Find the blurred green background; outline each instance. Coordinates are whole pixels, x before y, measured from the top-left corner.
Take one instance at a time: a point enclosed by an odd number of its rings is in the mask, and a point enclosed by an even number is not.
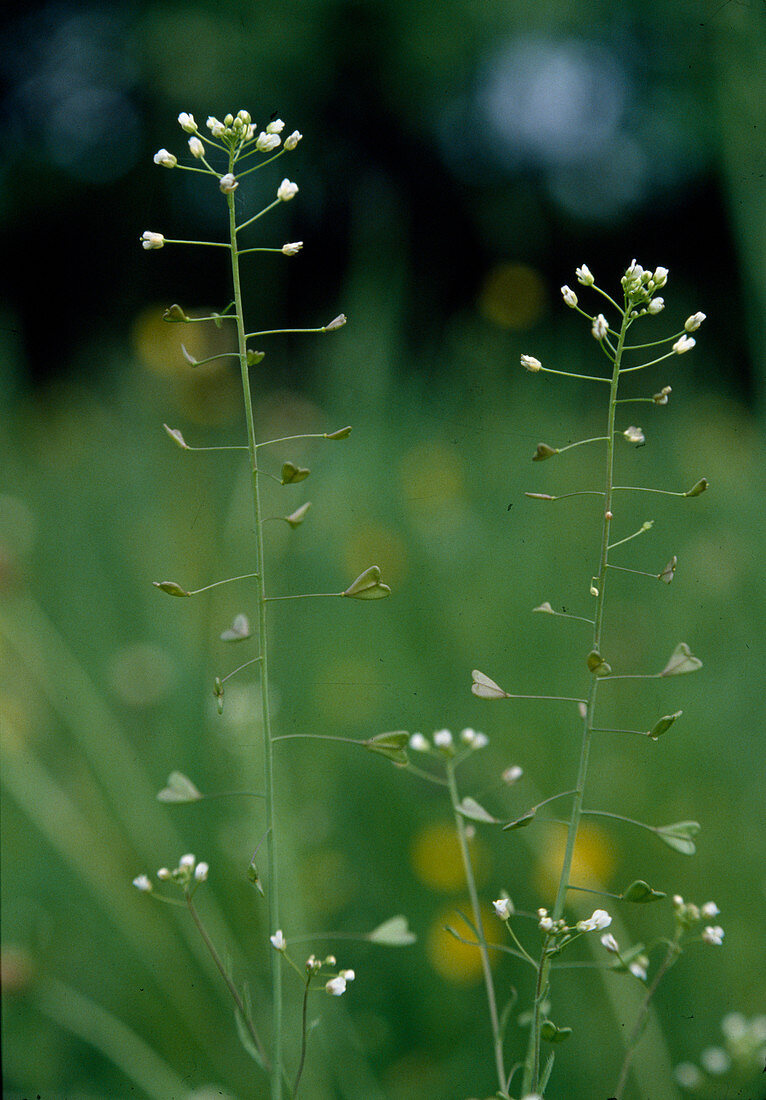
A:
[[[264,906],[244,875],[262,828],[258,804],[242,797],[167,808],[154,798],[175,767],[208,792],[259,787],[249,674],[230,682],[223,717],[216,716],[211,681],[253,653],[217,640],[236,612],[253,612],[245,586],[221,588],[188,602],[165,599],[150,583],[168,576],[191,588],[252,567],[246,475],[236,456],[180,453],[161,431],[165,420],[198,446],[241,441],[238,379],[228,368],[191,371],[161,310],[175,300],[191,311],[223,307],[229,296],[224,263],[192,249],[144,254],[137,241],[146,228],[179,238],[222,234],[220,196],[150,163],[156,148],[185,149],[175,117],[249,109],[262,126],[275,110],[304,142],[240,201],[258,210],[285,174],[301,185],[298,199],[263,222],[258,244],[304,239],[301,256],[248,261],[246,293],[250,328],[323,324],[343,309],[350,324],[330,337],[274,338],[254,381],[260,438],[354,425],[348,442],[295,444],[270,456],[312,466],[310,481],[268,493],[268,511],[282,515],[310,498],[313,508],[300,530],[268,525],[271,591],[338,590],[375,561],[395,594],[380,604],[304,600],[272,608],[277,730],[365,738],[384,730],[485,729],[491,744],[466,770],[464,789],[507,818],[574,782],[578,723],[554,704],[481,702],[470,695],[470,668],[479,667],[511,691],[581,694],[586,640],[578,624],[529,614],[543,599],[585,615],[598,538],[598,510],[584,498],[545,507],[522,495],[580,487],[599,471],[588,448],[534,468],[529,461],[539,439],[557,445],[603,431],[603,410],[588,387],[519,370],[521,351],[560,369],[595,370],[593,338],[557,293],[584,261],[610,290],[630,260],[670,267],[665,309],[647,340],[676,329],[697,308],[708,314],[694,352],[635,379],[637,395],[673,385],[669,407],[634,406],[648,444],[619,450],[620,480],[685,489],[706,475],[712,491],[695,500],[630,495],[616,521],[624,535],[653,518],[654,532],[624,550],[624,564],[655,572],[676,552],[679,575],[668,590],[627,574],[612,581],[607,650],[615,669],[657,670],[681,638],[705,661],[702,674],[678,680],[604,686],[604,724],[646,728],[661,714],[683,708],[683,718],[659,744],[605,736],[593,756],[588,804],[659,824],[692,817],[702,823],[697,855],[689,860],[628,826],[586,828],[578,854],[579,877],[617,892],[634,878],[721,908],[725,947],[690,949],[661,989],[627,1100],[676,1095],[669,1068],[720,1042],[723,1015],[765,1012],[762,429],[765,397],[764,10],[756,3],[647,6],[638,3],[300,2],[8,5],[4,47],[2,217],[6,240],[1,325],[0,659],[2,663],[4,1096],[22,1098],[264,1096],[264,1085],[235,1036],[228,999],[185,914],[138,895],[130,880],[192,851],[212,865],[198,908],[239,976],[265,997]],[[279,746],[282,846],[288,858],[285,933],[366,931],[397,911],[407,913],[420,942],[398,951],[320,939],[358,979],[346,998],[322,1003],[305,1082],[306,1097],[448,1100],[492,1092],[492,1059],[476,957],[442,932],[468,904],[443,792],[351,746],[294,740]],[[641,991],[616,976],[563,971],[553,1016],[576,1034],[558,1053],[550,1095],[606,1100]],[[561,830],[541,821],[520,834],[479,830],[473,844],[487,903],[506,888],[521,909],[552,902]],[[646,941],[671,931],[669,906],[620,908],[618,939]],[[703,1085],[701,1096],[760,1096],[757,1063]],[[507,959],[495,969],[501,996],[530,997],[526,977]],[[522,783],[504,792],[495,781],[510,763],[525,768]],[[511,1016],[508,1061],[523,1054],[526,1033]]]

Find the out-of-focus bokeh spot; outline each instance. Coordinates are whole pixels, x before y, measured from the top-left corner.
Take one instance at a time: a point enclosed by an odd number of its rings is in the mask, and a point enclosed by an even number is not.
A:
[[[444,892],[455,892],[465,889],[466,882],[458,836],[454,825],[439,822],[422,827],[413,840],[411,847],[411,861],[414,872],[420,880],[433,889]],[[488,852],[475,832],[469,842],[475,877],[479,883],[485,880],[489,861]]]
[[[586,822],[580,826],[574,851],[570,879],[573,884],[595,889],[606,885],[616,865],[618,857],[616,840],[602,827]],[[549,841],[539,856],[535,872],[536,886],[542,898],[551,898],[557,887],[566,845],[566,835],[564,830],[551,825]],[[568,902],[573,903],[579,896],[575,893],[570,893]]]
[[[382,580],[395,591],[407,574],[406,548],[403,539],[394,529],[375,520],[370,516],[361,516],[356,512],[354,518],[352,528],[344,543],[343,554],[350,580],[362,570],[372,564],[378,564],[382,571]]]
[[[331,660],[322,666],[321,677],[314,685],[313,696],[317,710],[326,723],[339,722],[347,726],[366,722],[379,711],[391,689],[386,687],[380,663],[372,657],[358,656],[349,656],[344,659]]]
[[[505,262],[494,266],[486,276],[479,294],[478,305],[479,311],[486,319],[503,328],[520,331],[530,328],[541,320],[546,308],[546,289],[539,272],[525,264]]]
[[[121,648],[110,657],[108,664],[109,681],[115,693],[122,701],[131,706],[142,707],[149,706],[162,700],[172,688],[175,680],[175,667],[173,659],[167,651],[152,643],[135,643]]]

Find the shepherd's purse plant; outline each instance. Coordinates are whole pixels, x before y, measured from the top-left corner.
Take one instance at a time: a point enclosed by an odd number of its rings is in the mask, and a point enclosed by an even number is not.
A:
[[[602,298],[613,318],[583,309],[573,288],[561,287],[563,302],[586,319],[595,344],[609,365],[605,373],[581,374],[549,366],[530,354],[521,355],[521,366],[536,377],[545,374],[581,381],[603,397],[603,428],[597,436],[563,444],[539,442],[531,460],[566,462],[565,453],[584,446],[600,449],[603,463],[601,484],[558,494],[530,491],[525,494],[533,507],[574,508],[579,502],[560,504],[568,498],[596,498],[601,520],[592,535],[592,576],[567,596],[565,608],[546,600],[533,611],[572,622],[565,629],[582,633],[567,641],[583,673],[582,695],[532,694],[504,687],[513,676],[500,657],[492,671],[500,683],[479,669],[472,672],[472,693],[480,699],[496,701],[532,700],[561,710],[561,737],[580,737],[579,765],[568,790],[548,793],[536,803],[512,814],[463,792],[459,785],[459,767],[489,743],[486,734],[467,728],[456,738],[445,728],[428,738],[417,732],[408,743],[424,762],[416,774],[447,788],[471,903],[471,914],[461,914],[472,935],[468,938],[450,926],[445,932],[480,952],[489,1021],[489,1045],[499,1099],[571,1096],[568,1086],[551,1077],[557,1047],[572,1036],[577,1022],[562,1020],[556,1011],[556,970],[573,962],[562,959],[583,937],[600,936],[602,960],[574,960],[574,966],[606,969],[644,987],[637,1017],[627,1027],[624,1053],[616,1081],[605,1082],[603,1096],[624,1100],[634,1056],[658,986],[690,942],[719,946],[724,936],[714,901],[696,905],[636,878],[618,894],[609,893],[589,917],[574,919],[569,912],[573,892],[597,893],[573,879],[575,845],[583,818],[615,819],[645,830],[677,852],[691,856],[700,825],[692,819],[657,825],[637,821],[615,810],[626,805],[630,788],[615,790],[611,806],[599,809],[588,801],[589,765],[601,738],[625,735],[659,741],[683,715],[680,709],[656,717],[649,729],[636,728],[628,714],[618,728],[604,728],[599,707],[614,685],[625,680],[660,681],[698,670],[702,664],[684,641],[668,644],[668,659],[661,669],[612,668],[614,622],[609,619],[607,595],[623,573],[663,587],[672,583],[678,563],[675,555],[651,573],[625,564],[632,542],[652,531],[653,519],[633,520],[628,502],[661,496],[676,498],[683,507],[692,507],[709,485],[704,477],[685,489],[622,484],[618,472],[620,447],[644,445],[645,433],[630,417],[631,410],[658,411],[668,405],[672,386],[664,384],[656,393],[637,392],[633,384],[642,371],[690,352],[705,315],[699,311],[687,318],[681,330],[657,340],[635,342],[634,335],[664,310],[664,300],[658,293],[668,281],[667,269],[644,270],[634,259],[623,275],[621,303],[599,287],[587,266],[576,269],[578,285]],[[489,899],[480,899],[469,840],[476,827],[502,829],[509,837],[508,861],[513,864],[513,841],[522,827],[545,828],[546,808],[556,802],[566,806],[566,844],[554,897],[544,897],[535,911],[515,907],[512,878],[491,904],[508,940],[498,943],[498,927],[488,928],[482,913]],[[610,927],[615,906],[669,901],[671,910],[668,931],[646,943],[620,944]],[[517,790],[524,771],[517,763],[504,770],[499,787]],[[517,1024],[529,1033],[520,1050],[509,1030],[515,1012]],[[527,1004],[517,1004],[517,990],[527,990]],[[497,956],[506,961],[495,974]]]
[[[157,166],[200,174],[200,185],[219,191],[228,215],[228,239],[219,241],[174,240],[147,229],[140,240],[147,252],[173,245],[226,250],[230,258],[231,300],[218,311],[194,317],[176,303],[165,310],[164,321],[178,326],[211,325],[231,331],[233,349],[198,360],[181,344],[190,370],[226,357],[235,361],[241,377],[245,432],[243,442],[228,447],[201,447],[188,444],[181,430],[164,424],[169,439],[185,452],[238,449],[247,465],[252,509],[252,553],[238,576],[212,580],[195,589],[171,579],[153,582],[167,596],[185,599],[225,584],[243,585],[242,611],[220,633],[221,640],[234,646],[254,645],[255,654],[214,680],[212,687],[219,713],[223,712],[227,681],[257,671],[260,703],[252,715],[252,753],[261,759],[262,791],[253,792],[260,838],[248,867],[242,868],[258,896],[265,897],[267,913],[262,916],[256,964],[269,954],[269,1003],[252,1002],[248,983],[230,970],[221,945],[214,945],[195,903],[196,893],[214,870],[190,853],[181,856],[175,868],[161,867],[156,876],[165,887],[177,887],[181,897],[155,889],[153,879],[143,872],[134,879],[135,888],[162,901],[186,907],[231,996],[238,1034],[263,1075],[259,1095],[267,1088],[272,1100],[298,1096],[309,1046],[309,1004],[315,992],[339,998],[356,978],[352,967],[340,967],[334,955],[304,955],[298,945],[311,940],[304,930],[291,929],[280,891],[280,768],[284,766],[284,752],[277,754],[277,743],[304,736],[344,740],[399,764],[404,763],[407,733],[386,733],[358,741],[321,734],[280,734],[275,731],[269,668],[271,656],[269,616],[279,601],[315,598],[373,601],[390,594],[377,565],[371,565],[340,591],[277,594],[270,589],[265,520],[279,518],[295,531],[301,529],[311,506],[307,501],[276,517],[265,514],[268,483],[286,488],[287,493],[309,476],[311,470],[288,460],[275,469],[268,459],[270,446],[304,439],[347,440],[352,431],[349,425],[332,431],[257,440],[250,372],[261,364],[265,354],[251,342],[285,333],[332,333],[347,323],[343,313],[321,327],[248,329],[243,310],[243,284],[248,279],[247,264],[256,253],[274,253],[293,258],[304,248],[302,240],[277,246],[248,243],[249,231],[271,210],[294,199],[300,188],[288,178],[269,188],[265,205],[251,213],[247,177],[295,150],[303,136],[296,130],[283,139],[284,121],[274,118],[261,132],[244,109],[221,120],[210,116],[203,131],[190,113],[181,113],[177,121],[188,136],[188,164],[163,147],[153,157]],[[392,916],[370,932],[342,936],[390,946],[409,945],[414,939],[403,916]],[[168,803],[197,802],[205,797],[191,778],[175,770],[157,797]],[[301,1010],[287,1020],[282,981],[287,967],[302,989]]]

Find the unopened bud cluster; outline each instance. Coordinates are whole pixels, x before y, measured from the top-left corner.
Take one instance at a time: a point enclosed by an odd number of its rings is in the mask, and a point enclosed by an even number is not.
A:
[[[626,303],[630,306],[644,307],[647,312],[658,313],[664,306],[664,301],[660,299],[655,300],[661,304],[649,308],[656,291],[667,285],[668,269],[664,267],[657,267],[653,272],[646,270],[634,259],[626,271],[621,281],[625,295]]]
[[[720,911],[715,902],[709,901],[700,906],[687,902],[679,895],[674,895],[672,900],[675,918],[678,925],[685,930],[690,930],[704,921],[709,921],[719,915]],[[703,942],[709,945],[721,946],[725,935],[723,928],[719,925],[706,924],[699,936]]]
[[[198,862],[192,853],[182,855],[177,866],[172,870],[166,867],[161,867],[157,872],[157,878],[161,881],[173,882],[188,892],[190,887],[195,887],[208,879],[209,863],[202,861]],[[133,881],[133,885],[141,892],[148,893],[152,891],[153,886],[151,881],[146,874],[140,874]]]
[[[441,755],[454,756],[459,748],[451,731],[445,728],[437,731],[433,734],[431,743],[422,733],[414,733],[409,737],[408,747],[416,752],[431,753],[435,751]],[[483,749],[490,741],[486,735],[471,728],[464,728],[459,735],[459,743],[471,750]]]

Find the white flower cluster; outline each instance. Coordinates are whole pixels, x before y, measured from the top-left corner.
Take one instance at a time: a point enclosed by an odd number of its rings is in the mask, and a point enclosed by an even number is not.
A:
[[[325,982],[325,989],[330,995],[340,996],[346,991],[348,984],[355,980],[355,971],[351,969],[341,969]],[[329,954],[322,961],[313,954],[308,957],[305,963],[305,969],[309,980],[320,974],[323,968],[334,970],[338,964],[335,956]],[[269,937],[273,948],[280,953],[286,952],[287,942],[282,930],[278,929],[274,934]]]
[[[182,887],[186,888],[192,884],[198,884],[208,880],[209,864],[203,861],[198,862],[192,853],[183,855],[180,859],[177,867],[172,870],[166,867],[161,867],[157,872],[157,878],[161,881],[171,881]],[[152,891],[153,887],[152,883],[146,874],[140,874],[133,881],[133,885],[141,892],[148,893]]]
[[[708,1047],[701,1052],[699,1059],[702,1069],[692,1062],[684,1062],[675,1067],[675,1078],[682,1087],[690,1090],[699,1089],[706,1082],[705,1073],[712,1077],[721,1076],[734,1067],[745,1076],[761,1071],[766,1057],[766,1015],[758,1015],[749,1020],[741,1012],[730,1012],[721,1020],[721,1028],[724,1038],[724,1046]]]
[[[433,744],[421,733],[414,733],[410,736],[408,745],[413,751],[426,753],[431,752],[435,749],[442,754],[450,756],[455,755],[456,747],[452,732],[446,728],[435,731],[432,737]],[[464,728],[459,735],[459,741],[469,749],[475,750],[485,748],[490,741],[486,735],[471,728]]]
[[[658,267],[652,272],[646,270],[634,259],[627,269],[621,281],[627,302],[632,305],[642,305],[648,310],[649,304],[657,291],[666,285],[668,276],[668,269],[664,267]],[[658,313],[663,307],[665,302],[659,299],[660,304],[648,312]]]
[[[720,911],[714,900],[707,902],[700,906],[687,902],[679,895],[674,895],[672,900],[675,917],[678,923],[685,928],[690,928],[702,921],[709,921],[719,915]],[[700,939],[708,945],[721,946],[725,935],[724,929],[720,925],[706,924],[700,935]]]

